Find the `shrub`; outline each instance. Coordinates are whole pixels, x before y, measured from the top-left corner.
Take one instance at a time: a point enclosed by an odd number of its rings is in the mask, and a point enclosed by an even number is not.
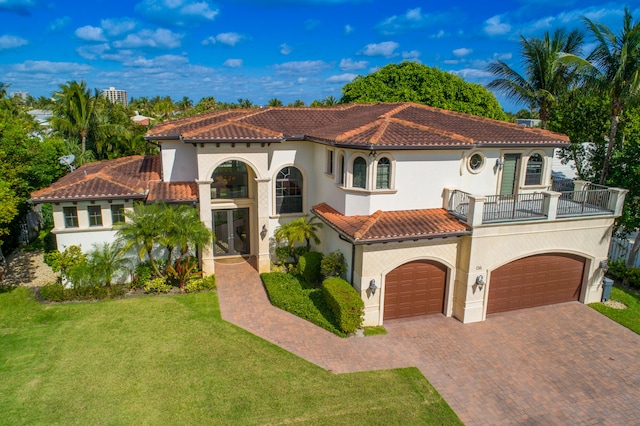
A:
[[[62,302],[67,300],[65,294],[65,289],[63,285],[59,283],[50,283],[40,288],[40,295],[43,300],[51,302]]]
[[[340,328],[346,333],[354,333],[362,324],[364,313],[364,303],[356,290],[346,281],[340,278],[328,278],[322,283],[323,293],[329,306],[333,312],[338,322]]]
[[[109,287],[98,285],[94,285],[76,286],[72,288],[65,288],[61,283],[51,283],[40,288],[40,297],[44,300],[50,302],[61,302],[75,300],[99,300],[120,297],[124,295],[124,287],[117,285]]]
[[[344,278],[347,268],[346,260],[342,252],[337,250],[330,253],[322,259],[321,266],[321,273],[324,278],[337,277]]]
[[[205,278],[198,278],[188,281],[185,287],[185,291],[188,293],[192,293],[202,291],[211,290],[216,288],[216,284],[215,275],[210,276]]]
[[[610,261],[609,264],[608,275],[617,280],[626,284],[630,285],[634,287],[640,287],[640,268],[631,268],[627,267],[624,260],[619,260],[617,261]]]
[[[151,280],[152,276],[152,268],[149,262],[144,262],[138,264],[135,268],[134,272],[134,276],[129,288],[133,289],[138,288],[143,288],[147,282]]]
[[[145,292],[150,293],[168,293],[172,289],[171,285],[167,283],[165,278],[155,278],[148,281],[144,284],[144,288]]]
[[[306,280],[308,284],[317,284],[321,279],[321,263],[323,259],[323,254],[318,252],[307,252],[300,257],[296,269],[296,273],[302,276]]]

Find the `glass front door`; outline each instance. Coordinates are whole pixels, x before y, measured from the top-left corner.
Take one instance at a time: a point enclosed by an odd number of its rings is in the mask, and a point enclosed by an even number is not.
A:
[[[248,207],[239,209],[219,210],[213,210],[213,225],[216,239],[214,245],[214,253],[216,256],[227,255],[239,255],[250,254],[250,232],[249,226],[250,220]]]

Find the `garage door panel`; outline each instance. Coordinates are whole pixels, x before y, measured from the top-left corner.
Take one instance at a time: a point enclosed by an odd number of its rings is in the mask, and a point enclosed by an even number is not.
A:
[[[403,318],[441,312],[443,311],[447,268],[436,262],[422,260],[407,263],[395,269],[385,276],[385,282],[384,319]]]
[[[532,256],[515,261],[494,271],[491,275],[487,313],[492,313],[565,302],[579,299],[585,262],[585,258],[564,254],[545,254]]]

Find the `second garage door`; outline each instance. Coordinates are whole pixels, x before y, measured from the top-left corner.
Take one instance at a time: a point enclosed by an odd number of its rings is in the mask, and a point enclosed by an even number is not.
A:
[[[566,254],[544,254],[527,257],[510,263],[492,272],[489,290],[487,312],[488,314],[525,308],[579,300],[581,290],[585,259],[580,257]]]
[[[420,260],[407,263],[398,267],[386,275],[385,282],[384,319],[403,318],[443,312],[447,270],[445,266],[436,262],[425,260]]]

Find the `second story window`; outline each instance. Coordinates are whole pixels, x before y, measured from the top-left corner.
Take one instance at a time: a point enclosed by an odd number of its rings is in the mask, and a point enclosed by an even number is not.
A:
[[[77,228],[78,226],[78,220],[77,209],[74,205],[74,207],[63,207],[63,211],[65,228]]]
[[[383,157],[378,160],[376,168],[376,189],[390,189],[391,166],[390,159]]]
[[[101,206],[88,206],[87,211],[88,211],[89,225],[91,227],[103,226],[102,225],[102,219]]]
[[[353,163],[353,188],[359,188],[366,189],[367,165],[365,159],[361,157],[357,157]]]
[[[326,173],[330,175],[333,175],[334,171],[334,151],[332,150],[327,150],[327,156]]]
[[[525,180],[525,185],[541,185],[542,181],[543,161],[541,154],[534,154],[529,157],[527,164]]]
[[[124,208],[124,204],[115,204],[111,205],[111,212],[112,224],[116,224],[125,222]]]
[[[339,175],[339,183],[340,185],[344,185],[345,181],[345,157],[344,155],[340,155],[339,164],[339,171],[338,169]]]

